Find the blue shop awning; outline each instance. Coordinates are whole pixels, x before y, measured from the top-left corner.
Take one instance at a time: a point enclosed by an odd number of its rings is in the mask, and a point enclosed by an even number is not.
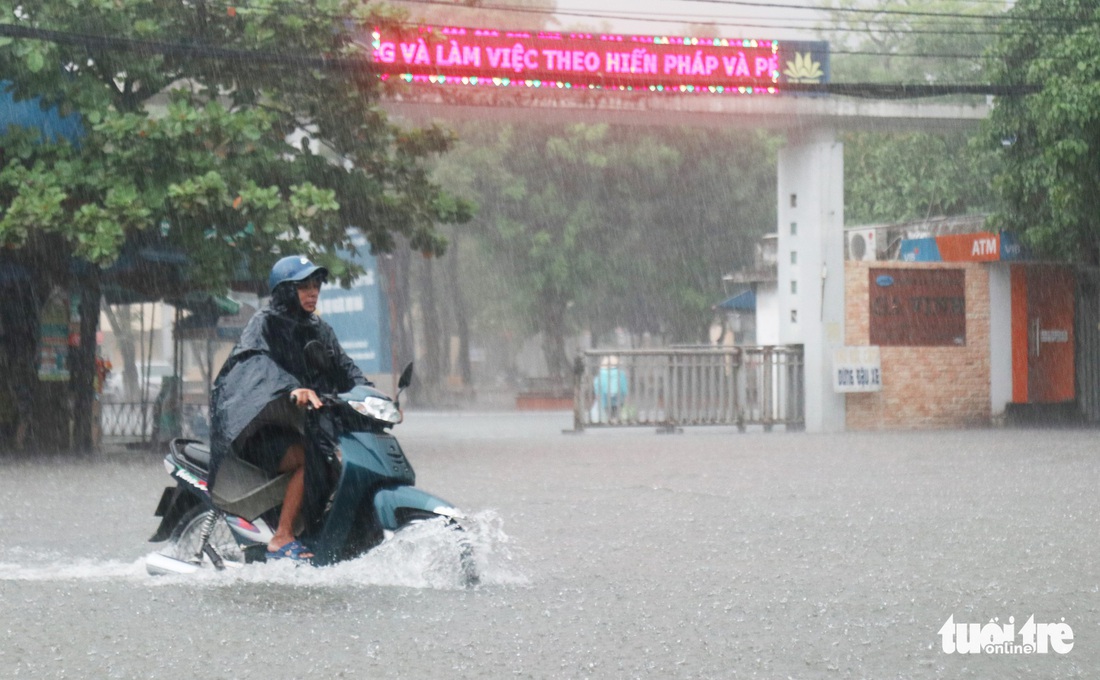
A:
[[[756,293],[752,290],[745,290],[732,296],[715,306],[716,309],[727,311],[735,311],[740,312],[755,311],[756,307]]]
[[[10,81],[0,81],[0,134],[5,134],[9,126],[17,126],[39,131],[48,142],[64,139],[75,145],[85,132],[80,119],[75,113],[62,117],[56,106],[44,108],[39,97],[16,101],[11,91],[12,85]]]

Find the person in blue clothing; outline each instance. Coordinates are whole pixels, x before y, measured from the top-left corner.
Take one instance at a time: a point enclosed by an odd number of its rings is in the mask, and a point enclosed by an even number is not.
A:
[[[358,384],[371,385],[356,365],[344,352],[332,328],[315,314],[321,287],[329,272],[303,256],[288,256],[275,263],[269,277],[272,300],[249,320],[240,339],[216,378],[211,397],[211,489],[216,485],[218,468],[227,456],[234,455],[272,474],[290,474],[276,530],[268,545],[267,558],[309,559],[313,555],[294,533],[300,515],[304,512],[307,525],[318,501],[314,489],[323,488],[326,471],[322,462],[323,433],[308,433],[310,438],[291,428],[258,427],[252,423],[275,402],[288,399],[300,408],[323,406],[316,391],[343,392]],[[314,340],[320,342],[330,361],[332,371],[320,376],[306,360],[305,345]]]
[[[592,383],[596,400],[597,411],[595,421],[602,422],[617,421],[620,417],[622,407],[628,395],[628,382],[626,374],[618,365],[618,358],[614,356],[607,356],[602,359],[600,368]]]

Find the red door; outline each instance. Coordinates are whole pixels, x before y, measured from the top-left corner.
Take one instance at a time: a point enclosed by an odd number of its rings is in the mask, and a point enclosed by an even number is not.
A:
[[[1013,346],[1013,401],[1017,403],[1055,403],[1071,401],[1075,398],[1074,335],[1074,305],[1075,275],[1064,267],[1033,265],[1017,265],[1011,269]]]

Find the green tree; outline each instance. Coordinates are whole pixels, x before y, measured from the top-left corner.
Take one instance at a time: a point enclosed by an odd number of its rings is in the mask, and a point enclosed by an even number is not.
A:
[[[638,335],[649,332],[661,341],[700,342],[713,316],[711,306],[722,298],[721,275],[750,259],[756,238],[774,227],[774,166],[777,141],[756,134],[693,129],[649,129],[631,126],[583,125],[561,126],[514,125],[488,130],[472,127],[461,130],[463,145],[442,164],[440,178],[450,189],[476,197],[480,208],[472,229],[482,245],[482,257],[464,271],[474,291],[467,296],[477,304],[474,327],[509,337],[536,332],[544,338],[544,354],[553,374],[563,375],[568,368],[564,339],[585,328],[602,338],[619,327]]]
[[[991,211],[997,205],[989,189],[990,179],[998,166],[996,153],[970,143],[977,131],[954,131],[941,133],[850,133],[843,136],[845,147],[845,221],[850,224],[890,223],[946,215],[974,214]]]
[[[975,3],[964,0],[886,0],[869,5],[848,0],[826,0],[821,7],[830,10],[835,21],[826,29],[830,39],[832,80],[836,82],[937,83],[976,83],[983,77],[982,50],[993,42],[1000,19],[1000,13],[1009,6],[1008,2]]]
[[[831,79],[835,82],[938,83],[975,83],[983,81],[982,52],[995,38],[1001,7],[996,3],[978,4],[953,0],[915,3],[905,0],[876,3],[873,9],[847,0],[827,2],[844,31],[832,33]],[[924,132],[859,132],[845,133],[845,220],[850,224],[905,221],[939,215],[971,214],[992,211],[996,204],[988,183],[1000,160],[991,150],[970,143],[978,131]],[[973,97],[955,99],[973,102]]]
[[[461,0],[457,3],[432,5],[414,1],[410,2],[394,0],[393,4],[405,10],[412,21],[437,26],[452,26],[478,28],[517,29],[533,30],[546,28],[556,8],[556,0],[495,0],[487,3],[476,0]]]
[[[1042,90],[1032,95],[1000,98],[989,122],[989,147],[1003,151],[1004,168],[994,183],[1006,207],[996,215],[999,224],[1023,234],[1030,244],[1048,255],[1095,264],[1100,263],[1100,29],[1100,6],[1090,1],[1021,0],[1009,13],[1010,18],[991,53],[990,71],[993,82],[1008,85],[1042,85]]]
[[[567,311],[597,277],[609,233],[600,222],[601,207],[593,190],[600,186],[608,160],[600,145],[607,126],[573,125],[550,134],[535,126],[504,126],[467,142],[477,147],[467,161],[479,168],[472,183],[479,203],[479,217],[472,223],[489,249],[495,270],[508,279],[521,316],[529,320],[532,330],[543,335],[544,352],[551,375],[567,375],[570,363],[565,351],[565,338],[571,331]]]
[[[441,254],[446,245],[435,224],[468,216],[468,205],[446,198],[429,179],[424,160],[447,149],[453,137],[442,129],[397,129],[377,107],[379,85],[365,66],[370,34],[361,27],[392,18],[383,8],[342,0],[318,0],[307,5],[289,0],[273,0],[240,8],[206,2],[163,2],[159,0],[44,0],[34,3],[0,2],[0,26],[54,31],[69,39],[0,38],[0,64],[17,99],[40,97],[44,104],[80,116],[85,134],[76,145],[17,130],[4,134],[0,182],[0,241],[26,264],[48,263],[46,281],[81,290],[81,355],[73,365],[77,447],[88,446],[92,372],[90,364],[102,274],[128,243],[156,242],[188,255],[185,280],[148,286],[145,295],[177,295],[193,290],[222,291],[233,282],[265,280],[267,267],[280,253],[309,252],[319,257],[344,281],[359,273],[328,253],[350,246],[345,226],[359,225],[375,251],[392,250],[399,234],[418,250]],[[329,68],[319,60],[324,55],[343,66],[362,59],[364,68]],[[159,49],[142,40],[189,46],[189,51]],[[75,281],[68,275],[70,260],[83,264]]]
[[[638,336],[647,332],[669,343],[704,343],[714,315],[712,306],[723,298],[722,275],[750,262],[757,239],[775,227],[775,163],[779,139],[761,133],[693,128],[644,129],[623,127],[611,129],[606,145],[611,159],[603,188],[604,226],[613,236],[604,255],[605,271],[581,308],[587,325],[603,333],[619,326]]]

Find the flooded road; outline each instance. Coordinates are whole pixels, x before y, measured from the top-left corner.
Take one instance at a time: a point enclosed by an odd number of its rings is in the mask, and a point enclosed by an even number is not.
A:
[[[482,523],[483,584],[466,591],[391,552],[320,570],[273,563],[194,578],[149,577],[141,564],[157,522],[152,512],[168,479],[157,455],[127,451],[90,459],[0,460],[0,678],[514,678],[887,678],[1094,677],[1100,662],[1100,454],[1094,430],[981,430],[954,432],[821,435],[698,429],[671,436],[643,430],[562,435],[572,423],[568,414],[451,414],[412,412],[397,431],[418,473],[418,484],[476,515]],[[955,624],[1010,624],[1017,633],[1033,615],[1035,624],[1065,623],[1073,632],[1070,652],[945,654],[939,632],[951,616]]]

